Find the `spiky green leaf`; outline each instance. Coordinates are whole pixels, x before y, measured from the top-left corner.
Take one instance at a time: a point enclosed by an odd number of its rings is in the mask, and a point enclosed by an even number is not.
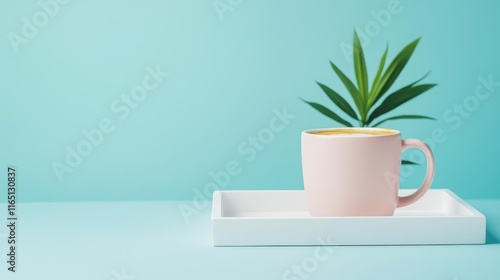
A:
[[[315,109],[326,116],[348,127],[354,127],[349,122],[343,119],[335,113],[329,109],[322,105],[317,103],[307,101],[302,99],[302,101],[303,101],[308,104]]]
[[[393,60],[383,74],[379,82],[374,90],[375,98],[373,104],[377,102],[389,89],[395,81],[402,71],[409,60],[419,42],[420,38],[418,38],[403,48]]]
[[[428,76],[429,75],[431,71],[428,71],[426,74],[419,79],[412,83],[405,87],[411,87],[418,83]]]
[[[317,83],[329,98],[343,111],[348,115],[353,118],[357,120],[359,120],[356,114],[356,113],[346,100],[336,92],[332,89],[325,85],[321,83],[317,82]]]
[[[367,112],[366,112],[358,90],[356,87],[348,77],[332,62],[330,61],[331,66],[342,82],[347,89],[355,103],[356,106],[361,116],[361,118],[365,117]]]
[[[402,165],[418,165],[418,163],[412,161],[406,160],[402,160]]]
[[[364,105],[368,99],[368,76],[365,59],[362,47],[358,36],[356,32],[354,32],[353,52],[354,68],[358,86],[359,92]]]
[[[408,101],[416,97],[437,85],[435,84],[423,84],[419,85],[410,87],[405,87],[398,90],[390,95],[383,101],[381,105],[376,108],[370,115],[367,122],[369,124],[376,118],[398,107]]]
[[[386,49],[380,61],[378,70],[375,77],[373,81],[372,87],[370,91],[368,103],[368,111],[374,103],[374,102],[376,98],[376,94],[374,91],[374,90],[378,85],[379,84],[381,75],[384,68],[387,55],[388,51],[388,44],[386,48]]]
[[[400,89],[401,90],[413,87],[413,86],[421,81],[425,78],[430,74],[430,72],[429,70],[426,74],[414,82]]]

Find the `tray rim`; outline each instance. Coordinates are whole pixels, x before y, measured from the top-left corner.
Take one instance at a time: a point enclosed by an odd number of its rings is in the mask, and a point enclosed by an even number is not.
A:
[[[396,219],[436,219],[440,218],[445,219],[478,219],[476,218],[486,219],[486,217],[480,212],[449,189],[431,189],[428,191],[437,192],[443,192],[447,194],[457,202],[471,212],[473,215],[461,215],[445,216],[441,215],[431,216],[361,216],[335,217],[226,217],[222,216],[222,195],[223,193],[268,192],[282,193],[291,192],[304,192],[304,190],[218,190],[213,192],[211,221],[221,220],[284,220],[340,220],[351,219],[355,220],[368,219],[373,220]],[[415,191],[415,189],[399,189],[405,191]]]

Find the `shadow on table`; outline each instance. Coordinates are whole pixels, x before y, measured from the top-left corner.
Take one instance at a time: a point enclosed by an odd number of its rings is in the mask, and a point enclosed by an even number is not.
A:
[[[492,234],[492,233],[487,230],[486,233],[486,244],[496,244],[500,243],[498,237]]]

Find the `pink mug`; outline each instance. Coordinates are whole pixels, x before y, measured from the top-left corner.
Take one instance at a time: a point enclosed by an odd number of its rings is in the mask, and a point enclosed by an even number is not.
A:
[[[432,152],[424,142],[416,139],[402,140],[400,132],[396,130],[377,128],[329,128],[309,130],[302,132],[302,163],[304,186],[310,216],[392,216],[397,207],[401,207],[414,203],[424,195],[431,185],[434,175],[434,160]],[[399,183],[399,174],[401,163],[401,152],[412,147],[420,148],[424,153],[427,160],[427,172],[423,183],[415,193],[405,197],[398,197]]]

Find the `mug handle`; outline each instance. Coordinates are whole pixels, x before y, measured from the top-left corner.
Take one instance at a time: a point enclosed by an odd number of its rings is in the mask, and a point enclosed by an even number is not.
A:
[[[408,139],[402,141],[402,152],[409,148],[414,147],[422,150],[426,158],[427,162],[427,169],[425,177],[423,182],[419,189],[414,193],[408,196],[402,197],[398,197],[397,207],[401,207],[409,205],[415,202],[421,198],[425,194],[429,188],[433,180],[435,171],[434,164],[434,158],[432,153],[429,147],[423,142],[417,139]]]

